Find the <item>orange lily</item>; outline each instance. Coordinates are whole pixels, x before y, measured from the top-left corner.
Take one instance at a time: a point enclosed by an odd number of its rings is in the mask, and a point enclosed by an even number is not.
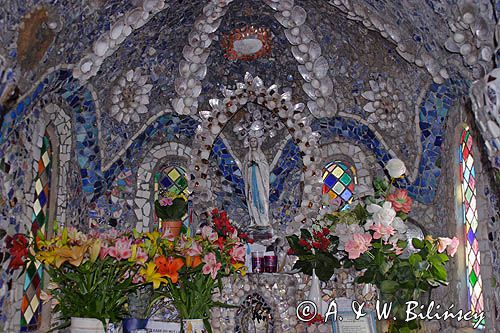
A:
[[[166,258],[165,256],[161,256],[155,259],[155,263],[158,268],[158,273],[171,279],[172,283],[177,283],[178,279],[178,270],[184,266],[183,259],[170,257]]]
[[[186,256],[186,266],[189,267],[195,268],[202,263],[201,257],[199,256]]]

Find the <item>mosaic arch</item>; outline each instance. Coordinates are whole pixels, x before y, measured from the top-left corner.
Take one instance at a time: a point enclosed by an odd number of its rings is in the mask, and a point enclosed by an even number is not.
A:
[[[459,153],[462,209],[465,237],[465,254],[468,303],[470,310],[476,313],[484,312],[483,284],[481,276],[481,256],[479,248],[479,243],[477,235],[478,229],[477,197],[475,165],[473,151],[473,138],[467,125],[462,131],[460,141]]]
[[[270,112],[274,112],[285,123],[292,135],[295,142],[299,147],[303,155],[305,179],[302,207],[307,211],[306,216],[301,214],[296,217],[296,222],[306,221],[306,217],[312,217],[316,214],[321,193],[320,170],[316,156],[320,156],[318,145],[319,135],[313,133],[310,126],[311,116],[304,111],[305,107],[304,103],[292,104],[292,96],[289,92],[280,94],[277,85],[266,87],[259,77],[253,77],[250,73],[246,73],[244,82],[235,84],[238,88],[234,90],[223,89],[224,99],[210,99],[212,109],[208,111],[199,111],[202,121],[193,143],[194,152],[190,168],[192,175],[190,188],[197,194],[193,196],[194,207],[210,208],[213,204],[213,199],[211,191],[211,181],[208,170],[208,160],[213,144],[225,125],[238,110],[249,102],[254,103],[267,108]],[[202,211],[197,214],[206,212]]]
[[[156,146],[147,153],[138,169],[137,178],[137,190],[134,201],[135,205],[134,211],[138,221],[136,227],[140,231],[150,228],[154,219],[154,201],[158,189],[164,177],[161,177],[162,172],[165,168],[158,170],[158,167],[163,165],[164,167],[173,166],[185,171],[191,157],[191,148],[179,143],[169,142],[164,144]],[[180,182],[178,188],[183,191],[187,195],[189,187],[184,187],[184,182]],[[175,182],[180,180],[172,174],[171,180]],[[167,181],[165,179],[165,185],[168,185]],[[185,164],[182,163],[184,160]]]

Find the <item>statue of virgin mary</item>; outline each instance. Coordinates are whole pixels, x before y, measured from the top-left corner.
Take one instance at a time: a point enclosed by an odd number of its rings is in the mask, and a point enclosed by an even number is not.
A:
[[[267,227],[270,225],[268,212],[269,210],[269,178],[270,174],[269,165],[265,156],[260,147],[260,140],[256,137],[249,137],[249,150],[244,159],[243,174],[245,181],[245,193],[251,221],[250,227],[257,228]]]

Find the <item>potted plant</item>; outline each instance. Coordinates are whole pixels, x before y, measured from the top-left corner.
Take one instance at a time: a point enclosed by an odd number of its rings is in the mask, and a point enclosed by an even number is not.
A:
[[[155,202],[155,210],[156,214],[160,220],[161,226],[163,231],[169,231],[172,236],[178,236],[181,230],[182,224],[182,217],[186,214],[187,210],[187,203],[184,197],[181,195],[162,189],[160,190],[158,198]]]
[[[35,259],[43,263],[50,277],[52,287],[49,294],[44,295],[46,300],[52,300],[55,305],[54,311],[59,312],[62,323],[59,328],[70,326],[70,333],[86,333],[103,332],[108,323],[119,323],[127,314],[126,306],[128,293],[134,292],[140,285],[134,281],[138,271],[147,258],[147,254],[135,243],[132,234],[126,232],[122,233],[114,230],[104,233],[84,234],[73,228],[66,228],[55,231],[55,236],[45,239],[40,232],[34,244]]]
[[[209,321],[210,308],[217,306],[227,306],[229,305],[213,301],[212,296],[216,288],[222,289],[221,278],[236,273],[245,274],[246,270],[244,265],[245,257],[245,248],[238,236],[238,232],[230,223],[225,213],[214,210],[212,216],[214,227],[204,226],[200,234],[192,235],[190,230],[185,234],[173,239],[158,238],[156,244],[157,252],[140,272],[146,282],[152,284],[157,296],[155,302],[168,296],[176,308],[181,318],[184,331],[192,333],[211,332]]]

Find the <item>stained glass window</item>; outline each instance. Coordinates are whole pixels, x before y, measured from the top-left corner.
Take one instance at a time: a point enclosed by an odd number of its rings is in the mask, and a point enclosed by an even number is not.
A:
[[[461,136],[460,157],[460,168],[462,196],[462,205],[463,217],[465,228],[465,243],[466,277],[468,293],[468,300],[469,308],[476,313],[481,313],[484,309],[482,282],[480,268],[480,254],[477,236],[478,220],[476,202],[476,178],[472,146],[472,137],[468,128],[464,128]]]
[[[45,132],[40,153],[40,157],[38,161],[38,168],[36,176],[34,180],[35,193],[33,206],[32,231],[33,236],[36,236],[37,230],[41,230],[45,234],[48,223],[49,195],[51,180],[51,173],[52,151],[49,136]],[[28,265],[25,276],[21,309],[21,332],[33,331],[38,329],[41,323],[42,303],[40,297],[41,290],[43,285],[43,266],[38,262],[33,262]]]
[[[169,166],[164,168],[160,171],[155,174],[154,185],[154,189],[155,201],[158,197],[159,189],[165,189],[170,192],[181,195],[186,200],[188,200],[189,194],[187,175],[185,169],[180,166]],[[188,211],[182,219],[186,224],[189,219],[189,208]]]
[[[354,167],[350,167],[345,163],[338,161],[327,164],[323,170],[323,194],[328,194],[331,199],[341,198],[341,207],[345,207],[353,201],[355,183],[357,183],[356,172]]]

